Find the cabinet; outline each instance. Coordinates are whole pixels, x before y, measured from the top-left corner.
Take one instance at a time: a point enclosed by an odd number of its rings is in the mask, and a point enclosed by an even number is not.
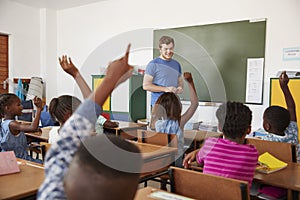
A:
[[[132,121],[136,122],[138,119],[142,119],[146,118],[146,91],[142,87],[143,79],[143,75],[133,75],[132,77],[117,87],[107,99],[103,106],[104,115],[110,119],[115,120],[128,121]],[[92,75],[92,86],[93,90],[103,81],[104,75]]]

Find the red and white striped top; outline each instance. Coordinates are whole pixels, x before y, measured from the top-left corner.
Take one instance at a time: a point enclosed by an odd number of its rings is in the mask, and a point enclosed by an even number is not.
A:
[[[258,152],[255,147],[255,146],[247,144],[239,144],[235,142],[226,139],[220,138],[208,138],[205,142],[203,146],[200,150],[197,155],[197,162],[200,164],[204,164],[203,173],[216,175],[235,179],[247,181],[251,187],[251,185],[258,159]]]

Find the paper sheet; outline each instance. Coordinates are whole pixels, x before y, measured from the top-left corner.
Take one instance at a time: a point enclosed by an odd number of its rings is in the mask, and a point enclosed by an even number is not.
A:
[[[247,61],[247,73],[246,92],[246,103],[255,103],[260,104],[262,103],[262,99],[263,79],[264,59],[265,58],[248,58]]]

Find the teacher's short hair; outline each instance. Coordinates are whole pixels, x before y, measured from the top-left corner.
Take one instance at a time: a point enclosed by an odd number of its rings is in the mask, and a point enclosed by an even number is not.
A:
[[[175,45],[174,40],[172,37],[166,36],[162,36],[159,40],[159,47],[160,49],[162,44],[167,44],[167,45],[171,43],[173,43],[173,45]]]

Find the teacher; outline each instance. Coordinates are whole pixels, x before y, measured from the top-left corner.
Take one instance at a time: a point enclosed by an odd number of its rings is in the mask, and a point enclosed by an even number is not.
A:
[[[159,41],[160,56],[150,61],[146,68],[146,69],[143,81],[143,89],[151,92],[151,106],[152,108],[159,96],[165,92],[172,92],[178,94],[183,93],[183,79],[181,75],[182,74],[181,67],[180,63],[172,58],[174,53],[174,39],[168,36],[162,36]]]

